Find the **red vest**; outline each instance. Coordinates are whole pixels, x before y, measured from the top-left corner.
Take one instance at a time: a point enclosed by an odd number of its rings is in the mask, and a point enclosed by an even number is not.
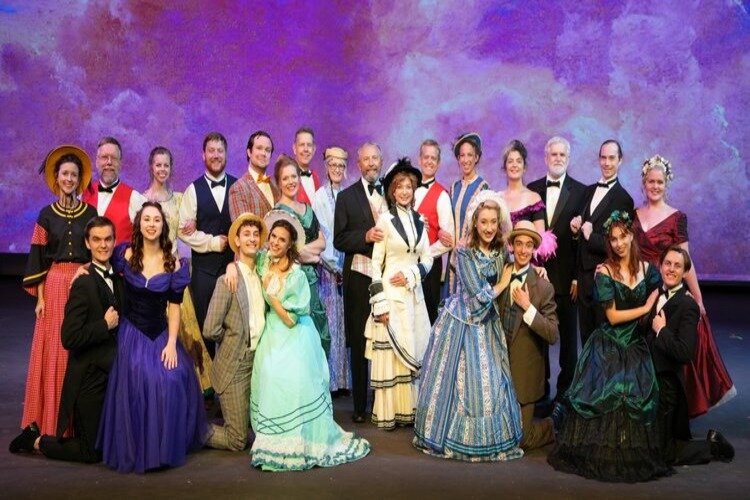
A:
[[[301,177],[300,175],[299,187],[297,195],[297,201],[310,205],[312,205],[312,200],[314,196],[314,192],[312,193],[307,193],[301,181]],[[320,184],[316,172],[311,169],[312,175],[313,183],[315,191],[319,190]]]
[[[426,219],[428,226],[428,236],[430,245],[434,244],[438,239],[439,228],[440,230],[437,208],[437,203],[441,194],[446,191],[444,187],[435,181],[426,194],[417,210]]]
[[[131,196],[133,189],[121,181],[113,194],[112,198],[103,215],[111,220],[115,224],[116,240],[116,244],[131,241],[133,229],[129,214],[129,205]],[[82,195],[82,200],[87,203],[98,209],[98,189],[99,183],[92,182]]]

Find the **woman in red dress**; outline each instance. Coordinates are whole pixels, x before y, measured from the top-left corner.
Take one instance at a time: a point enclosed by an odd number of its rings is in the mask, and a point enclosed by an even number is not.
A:
[[[678,244],[688,251],[688,234],[686,214],[666,204],[666,194],[669,182],[673,179],[672,168],[668,161],[657,155],[644,162],[642,170],[642,182],[646,199],[644,205],[636,210],[637,215],[633,228],[643,259],[657,265],[661,253],[671,245]],[[704,306],[694,264],[691,270],[685,274],[685,281],[691,294],[698,304],[701,312],[695,356],[693,362],[685,366],[685,387],[687,393],[690,417],[694,418],[705,413],[711,408],[727,401],[736,395],[736,390],[715,344]]]
[[[37,300],[35,308],[36,322],[32,341],[21,425],[22,429],[36,421],[41,434],[58,435],[57,422],[62,386],[69,353],[62,347],[60,331],[71,282],[74,274],[80,265],[90,261],[90,255],[84,243],[84,229],[88,221],[97,214],[96,209],[81,201],[78,196],[89,183],[91,176],[91,161],[84,151],[74,146],[60,146],[49,153],[41,170],[50,189],[58,199],[41,209],[34,228],[28,260],[23,279],[23,288]]]

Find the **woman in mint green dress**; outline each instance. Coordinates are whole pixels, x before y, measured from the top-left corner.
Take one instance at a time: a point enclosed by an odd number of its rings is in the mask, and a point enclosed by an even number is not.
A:
[[[285,211],[294,216],[301,224],[305,231],[300,236],[302,242],[299,259],[301,269],[307,278],[310,289],[310,295],[309,313],[319,334],[321,344],[327,359],[330,351],[331,338],[329,330],[327,313],[318,290],[318,273],[317,268],[326,245],[325,239],[318,220],[311,206],[296,200],[300,184],[298,172],[299,168],[294,158],[282,154],[276,162],[274,174],[275,180],[281,191],[281,196],[275,207]]]
[[[272,471],[304,470],[315,466],[330,467],[357,460],[367,455],[371,448],[367,441],[341,429],[334,421],[330,394],[328,365],[314,324],[309,314],[310,290],[306,276],[297,262],[299,252],[304,244],[302,227],[296,218],[281,210],[272,210],[265,218],[270,229],[268,253],[259,254],[258,271],[263,283],[264,297],[269,307],[264,328],[255,356],[251,386],[250,420],[256,436],[251,452],[253,466]]]

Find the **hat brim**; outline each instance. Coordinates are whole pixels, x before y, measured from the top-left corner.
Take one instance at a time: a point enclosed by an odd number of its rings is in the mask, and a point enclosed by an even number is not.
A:
[[[459,154],[460,146],[464,143],[469,142],[477,149],[477,153],[480,158],[482,153],[481,137],[476,133],[467,133],[458,138],[453,146],[454,157],[458,158]]]
[[[500,218],[498,222],[498,228],[506,242],[512,227],[510,213],[504,200],[501,195],[497,192],[487,189],[475,194],[469,203],[465,215],[465,221],[471,222],[473,217],[474,213],[480,205],[486,201],[491,201],[498,205],[500,212]],[[460,237],[466,237],[471,230],[467,224],[466,230],[466,234],[461,233]]]
[[[59,195],[59,189],[54,171],[55,165],[60,158],[69,154],[74,154],[81,160],[83,167],[81,172],[79,172],[79,183],[76,190],[79,195],[87,188],[91,180],[92,172],[92,165],[91,160],[87,153],[82,149],[73,145],[61,145],[52,150],[46,157],[44,165],[45,180],[49,188],[55,195]]]
[[[397,174],[402,173],[410,174],[415,176],[417,181],[417,185],[421,184],[422,174],[420,170],[414,166],[401,164],[397,164],[388,171],[382,181],[383,188],[383,192],[386,197],[389,190],[390,185]]]
[[[288,221],[295,229],[298,235],[295,247],[299,253],[305,245],[305,232],[303,226],[297,218],[285,210],[279,209],[273,209],[266,214],[264,218],[265,223],[268,230],[269,234],[275,222],[282,219]]]
[[[517,236],[524,235],[529,237],[533,240],[534,244],[534,249],[538,249],[541,244],[541,236],[535,231],[522,228],[518,229],[514,229],[510,234],[509,241],[512,244],[514,240]]]
[[[268,234],[268,229],[264,220],[252,213],[247,212],[240,215],[231,225],[228,234],[228,242],[231,249],[236,255],[238,252],[238,248],[234,239],[237,237],[237,232],[242,224],[246,221],[255,221],[261,223],[260,240],[258,247],[258,249],[262,248],[267,240]]]

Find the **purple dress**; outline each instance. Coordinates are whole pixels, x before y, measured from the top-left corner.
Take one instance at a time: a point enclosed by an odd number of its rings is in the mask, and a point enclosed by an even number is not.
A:
[[[147,279],[142,274],[131,269],[124,257],[126,243],[116,247],[112,260],[114,271],[123,273],[126,289],[127,304],[124,315],[120,315],[116,357],[109,376],[97,446],[102,451],[104,464],[120,472],[132,472],[143,473],[147,470],[184,465],[187,452],[201,448],[210,432],[206,419],[201,389],[190,358],[180,343],[176,342],[177,368],[166,370],[161,360],[161,354],[168,341],[166,309],[168,303],[181,303],[184,290],[190,280],[188,264],[182,260],[180,269],[172,273],[161,273]]]

